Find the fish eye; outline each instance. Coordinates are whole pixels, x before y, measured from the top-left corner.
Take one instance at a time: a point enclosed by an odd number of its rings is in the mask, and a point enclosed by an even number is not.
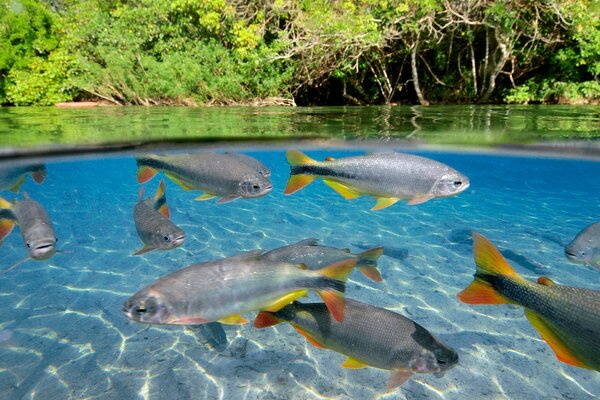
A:
[[[26,242],[26,245],[29,249],[31,247],[31,243],[30,242]]]
[[[254,190],[259,190],[260,188],[260,186],[256,184],[255,184],[252,186]]]
[[[453,182],[454,186],[460,186],[462,183],[462,181],[457,180]]]
[[[138,306],[135,310],[136,314],[141,315],[142,315],[147,311],[145,307],[143,306]]]
[[[446,361],[441,359],[437,359],[437,363],[441,365],[445,365],[447,363]]]
[[[170,240],[169,236],[165,236],[162,238],[166,241],[169,241]]]

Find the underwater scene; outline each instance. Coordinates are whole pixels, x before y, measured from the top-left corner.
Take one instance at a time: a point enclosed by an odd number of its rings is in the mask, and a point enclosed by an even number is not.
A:
[[[594,399],[600,392],[599,357],[600,309],[599,234],[593,225],[600,214],[600,164],[594,160],[393,148],[230,148],[71,159],[2,165],[0,232],[2,236],[0,290],[0,398],[5,399],[385,399]]]

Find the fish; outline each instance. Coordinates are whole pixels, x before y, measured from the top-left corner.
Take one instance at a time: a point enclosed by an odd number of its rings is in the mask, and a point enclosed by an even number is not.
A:
[[[258,160],[253,157],[244,154],[228,152],[223,153],[234,158],[254,169],[261,175],[266,178],[269,178],[271,175],[271,170]]]
[[[334,159],[330,157],[320,163],[299,151],[293,150],[287,152],[286,156],[291,168],[290,176],[284,194],[292,194],[307,185],[319,176],[326,184],[346,199],[354,199],[364,195],[373,196],[377,201],[372,210],[385,209],[400,200],[408,200],[408,205],[420,204],[435,198],[454,196],[466,190],[471,184],[465,175],[442,163],[415,155],[392,152],[388,153],[378,153]]]
[[[590,266],[600,271],[600,222],[596,222],[588,226],[578,233],[574,239],[569,244],[565,246],[565,255],[569,261]]]
[[[56,248],[57,238],[52,227],[51,221],[47,213],[41,204],[31,199],[27,193],[23,193],[23,200],[19,202],[11,203],[0,197],[0,245],[3,240],[13,229],[16,224],[19,225],[21,234],[29,253],[29,257],[36,260],[44,260],[53,256],[56,252]]]
[[[14,192],[18,192],[25,181],[27,175],[30,175],[39,184],[43,183],[47,175],[46,167],[42,164],[36,164],[32,165],[14,166],[4,167],[0,167],[0,191],[9,190]]]
[[[263,258],[273,261],[280,261],[295,264],[303,264],[313,271],[335,262],[354,257],[357,261],[355,268],[361,272],[368,278],[376,282],[381,282],[382,278],[377,266],[377,261],[384,251],[383,247],[376,247],[357,254],[352,254],[349,249],[340,249],[333,247],[319,245],[317,239],[312,238],[306,239],[294,244],[274,249],[263,254]]]
[[[129,318],[140,323],[155,324],[194,325],[219,321],[226,324],[243,324],[248,322],[241,314],[252,311],[265,310],[276,311],[294,300],[307,294],[308,290],[315,290],[326,304],[336,320],[343,321],[345,280],[357,261],[353,259],[340,261],[317,271],[306,270],[303,266],[265,260],[251,252],[243,255],[192,265],[169,274],[148,285],[129,298],[123,305],[123,312]]]
[[[478,233],[473,233],[473,250],[476,268],[473,282],[457,296],[461,301],[468,304],[515,304],[524,308],[525,315],[543,339],[551,348],[561,362],[578,367],[600,371],[600,291],[557,284],[547,277],[541,276],[534,282],[528,281],[515,272],[499,251],[485,237]]]
[[[272,189],[272,184],[269,179],[261,175],[255,168],[248,166],[247,162],[242,162],[237,157],[225,154],[206,152],[190,155],[160,156],[148,156],[137,159],[138,170],[137,177],[138,183],[145,183],[154,177],[160,170],[164,171],[165,175],[186,190],[199,190],[205,192],[194,200],[201,201],[209,200],[219,196],[217,203],[226,203],[242,198],[257,198],[268,194]]]
[[[154,250],[169,250],[182,245],[185,239],[185,234],[183,230],[170,221],[170,214],[166,200],[164,180],[161,180],[156,193],[153,199],[143,199],[143,190],[140,190],[140,200],[136,205],[134,209],[134,220],[137,233],[144,245],[140,250],[136,251],[133,255],[139,255]]]
[[[296,301],[276,312],[261,311],[257,316],[253,325],[257,328],[264,328],[286,321],[313,345],[320,348],[329,349],[347,356],[341,367],[346,368],[364,368],[369,366],[391,371],[387,385],[390,389],[400,386],[415,373],[433,373],[440,377],[458,363],[458,355],[453,349],[441,342],[419,324],[399,314],[389,310],[346,298],[345,303],[345,316],[343,322],[336,323],[323,303],[301,303]]]

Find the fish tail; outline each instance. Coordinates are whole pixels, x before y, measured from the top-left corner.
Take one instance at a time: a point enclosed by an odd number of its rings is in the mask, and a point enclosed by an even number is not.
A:
[[[319,162],[309,157],[305,154],[299,151],[291,150],[286,153],[287,160],[291,168],[290,177],[287,183],[284,193],[287,194],[291,194],[306,186],[314,180],[317,176],[304,174],[302,167],[308,165],[315,165]]]
[[[43,183],[47,175],[47,171],[44,165],[37,165],[39,166],[35,166],[31,174],[32,177],[36,183],[41,184]]]
[[[260,311],[257,316],[254,322],[254,328],[264,328],[276,325],[284,321],[277,317],[275,313],[267,311]]]
[[[493,282],[500,277],[509,277],[515,280],[523,280],[512,268],[497,249],[485,237],[478,233],[473,233],[473,250],[476,267],[475,279],[470,285],[457,295],[462,302],[469,304],[506,304],[512,302],[500,294],[494,287]]]
[[[141,158],[136,160],[138,169],[137,170],[137,180],[139,184],[145,183],[152,179],[158,172],[158,170],[152,166],[148,165],[150,163],[150,159],[146,158]]]
[[[381,274],[377,268],[377,261],[383,253],[384,249],[383,247],[376,247],[358,254],[358,259],[356,267],[362,273],[371,280],[375,282],[381,282],[382,280]]]
[[[159,186],[158,185],[157,191],[154,197],[154,206],[157,211],[161,214],[168,219],[170,218],[170,212],[167,203],[165,191],[165,186],[164,179],[161,179]]]
[[[345,282],[348,276],[356,264],[357,260],[355,259],[347,259],[330,265],[318,271],[324,276],[326,288],[322,289],[316,289],[317,293],[322,299],[326,305],[330,313],[335,320],[339,322],[343,321],[345,303],[344,298],[345,286]]]
[[[16,223],[16,219],[13,214],[11,210],[12,204],[7,201],[4,198],[0,197],[0,246],[4,238],[8,236],[13,229]]]

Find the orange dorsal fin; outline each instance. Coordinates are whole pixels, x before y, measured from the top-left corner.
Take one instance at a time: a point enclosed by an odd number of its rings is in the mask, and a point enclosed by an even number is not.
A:
[[[582,368],[593,369],[584,362],[574,353],[567,346],[560,337],[557,330],[547,321],[542,317],[530,310],[526,309],[525,313],[529,321],[538,332],[542,338],[553,350],[560,361],[564,363]]]
[[[291,175],[288,181],[285,189],[284,194],[288,195],[293,193],[301,189],[306,186],[314,180],[316,179],[316,176],[300,174],[301,175]]]
[[[275,314],[267,311],[260,311],[257,316],[254,322],[254,328],[264,328],[276,325],[283,321],[277,318]]]
[[[318,348],[327,348],[322,344],[320,343],[310,335],[311,334],[296,325],[292,325],[293,328],[299,333],[303,336],[314,346]]]

